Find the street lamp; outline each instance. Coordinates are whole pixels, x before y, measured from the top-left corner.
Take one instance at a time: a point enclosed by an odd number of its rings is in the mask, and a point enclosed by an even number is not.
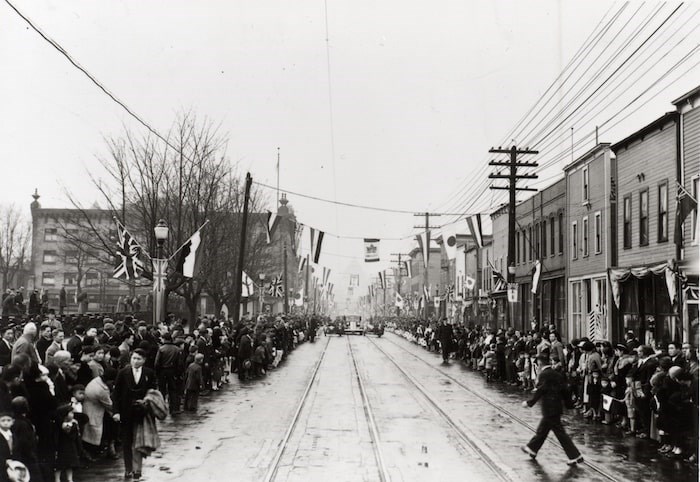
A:
[[[261,315],[263,311],[264,295],[264,282],[266,277],[264,273],[260,273],[259,275],[260,285],[259,293],[260,305],[259,312]]]
[[[153,258],[153,323],[156,325],[163,320],[165,283],[167,274],[166,272],[168,260],[164,258],[164,246],[169,234],[169,229],[165,220],[161,219],[154,228],[154,235],[157,242],[157,258]]]

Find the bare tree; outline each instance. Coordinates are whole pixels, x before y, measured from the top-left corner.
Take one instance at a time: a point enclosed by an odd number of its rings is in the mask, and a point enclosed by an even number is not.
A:
[[[2,283],[4,287],[8,287],[11,283],[15,282],[18,275],[27,263],[27,256],[31,235],[30,225],[23,217],[19,209],[12,205],[7,206],[0,206],[0,274],[2,277]]]

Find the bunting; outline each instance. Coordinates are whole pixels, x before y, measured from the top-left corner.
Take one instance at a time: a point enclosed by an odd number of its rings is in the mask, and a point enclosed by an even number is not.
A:
[[[310,251],[312,259],[314,263],[318,263],[320,258],[323,239],[325,234],[323,231],[317,230],[313,228],[309,228],[310,238]]]
[[[467,222],[470,232],[475,243],[479,248],[483,248],[484,245],[482,229],[481,214],[476,214],[467,218]]]

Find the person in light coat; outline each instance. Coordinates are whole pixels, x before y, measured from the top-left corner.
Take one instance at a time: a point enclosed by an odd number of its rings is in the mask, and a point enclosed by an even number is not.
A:
[[[102,375],[92,379],[85,388],[85,399],[83,403],[83,412],[88,417],[88,421],[83,430],[82,440],[87,443],[96,446],[100,446],[102,438],[104,426],[104,416],[107,411],[111,416],[112,410],[112,402],[109,388]]]

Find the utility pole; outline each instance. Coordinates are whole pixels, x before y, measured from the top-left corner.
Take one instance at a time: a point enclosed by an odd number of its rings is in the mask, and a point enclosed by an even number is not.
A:
[[[397,293],[401,296],[402,273],[402,256],[409,256],[404,253],[390,253],[391,256],[396,256],[399,258],[396,260],[391,260],[392,263],[395,262],[398,264],[397,287]],[[396,316],[400,316],[400,309],[397,305],[396,310]]]
[[[248,211],[250,195],[250,191],[252,180],[250,173],[247,173],[246,178],[243,213],[242,214],[240,241],[239,244],[238,262],[236,268],[236,277],[234,281],[235,290],[234,295],[233,318],[235,324],[240,320],[240,308],[242,284],[242,276],[245,251]]]
[[[490,148],[489,153],[505,154],[509,154],[510,157],[508,161],[490,161],[489,165],[509,168],[508,174],[493,173],[489,175],[489,179],[508,179],[508,186],[489,186],[493,190],[509,190],[508,218],[508,238],[507,269],[506,278],[509,285],[513,282],[514,275],[513,271],[515,254],[515,215],[516,193],[519,191],[529,191],[536,192],[538,189],[526,187],[516,187],[518,179],[536,179],[539,177],[535,174],[518,174],[518,168],[534,167],[538,167],[537,162],[517,162],[517,155],[531,155],[538,154],[538,151],[530,150],[529,148],[519,149],[514,145],[508,149],[499,149]],[[509,301],[507,312],[507,322],[508,326],[512,326],[511,304]]]
[[[307,254],[306,259],[305,281],[304,294],[305,300],[301,300],[304,302],[305,310],[306,314],[308,314],[309,302],[311,298],[309,294],[309,285],[310,263],[310,256],[311,255]]]
[[[413,216],[424,216],[425,221],[423,226],[414,226],[415,229],[424,229],[426,242],[425,253],[421,253],[424,262],[423,283],[423,291],[424,293],[429,290],[429,267],[430,241],[430,229],[439,229],[441,226],[430,226],[430,216],[439,216],[442,214],[425,212],[423,213],[417,213]],[[429,311],[428,308],[428,300],[424,299],[424,317],[427,321]]]
[[[287,245],[285,241],[283,249],[284,249],[283,261],[284,263],[283,270],[284,296],[284,314],[287,315],[289,311],[289,302],[288,279],[288,271],[287,262],[288,264],[287,255]]]

